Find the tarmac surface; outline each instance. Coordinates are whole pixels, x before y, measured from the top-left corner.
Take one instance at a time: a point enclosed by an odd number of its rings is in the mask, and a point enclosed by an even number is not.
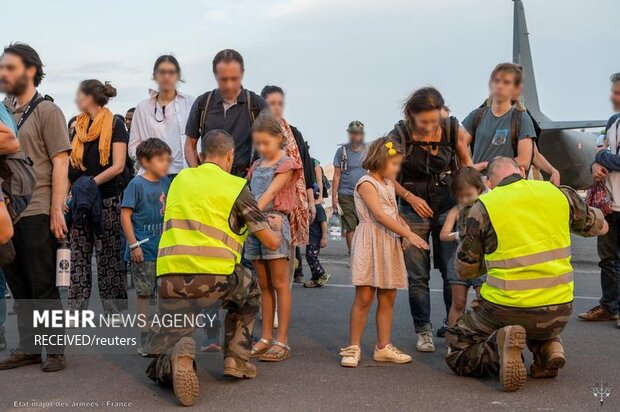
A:
[[[323,253],[323,260],[332,277],[327,287],[306,290],[300,285],[293,285],[293,318],[290,335],[293,356],[280,364],[258,363],[258,376],[255,380],[232,381],[221,376],[223,358],[220,353],[197,354],[197,362],[201,393],[196,409],[214,411],[495,411],[620,411],[620,331],[613,323],[581,323],[575,315],[597,304],[600,288],[595,239],[575,239],[573,262],[576,270],[575,313],[563,336],[567,355],[567,364],[556,380],[527,380],[524,387],[517,393],[500,393],[498,381],[492,378],[481,380],[455,376],[442,360],[446,350],[443,339],[436,339],[437,352],[428,354],[415,352],[415,339],[406,291],[398,291],[393,330],[393,343],[413,356],[413,363],[404,365],[380,364],[371,360],[375,334],[374,313],[370,317],[364,338],[362,363],[356,370],[339,367],[338,350],[348,342],[348,316],[354,290],[349,284],[348,264],[343,241],[333,241]],[[110,410],[165,411],[179,409],[171,389],[161,388],[146,378],[143,372],[150,361],[137,355],[76,355],[67,350],[67,369],[58,373],[42,373],[38,365],[0,372],[0,411],[42,410],[36,403],[47,403],[46,410]],[[432,272],[432,322],[439,326],[444,316],[439,271]],[[602,405],[594,396],[592,387],[601,383],[610,385],[611,393]],[[16,344],[15,316],[9,316],[6,326],[9,349]],[[203,331],[196,331],[197,344],[203,339]],[[261,325],[257,322],[257,335]]]

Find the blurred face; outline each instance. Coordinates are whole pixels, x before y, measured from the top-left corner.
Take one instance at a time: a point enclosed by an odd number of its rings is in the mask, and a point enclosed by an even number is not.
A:
[[[80,112],[86,112],[93,108],[97,106],[92,96],[87,95],[78,89],[75,99],[75,103],[77,108]]]
[[[266,159],[271,159],[277,156],[278,152],[282,150],[282,136],[273,136],[265,132],[253,132],[252,135],[254,145],[256,149],[260,156]]]
[[[29,85],[34,84],[34,78],[36,74],[36,68],[34,67],[26,68],[22,60],[19,56],[13,54],[5,53],[0,57],[0,92],[15,96],[23,93]]]
[[[620,81],[617,81],[612,84],[610,99],[612,103],[614,111],[618,112],[619,110],[620,112]]]
[[[173,63],[169,62],[163,62],[159,64],[154,73],[154,79],[157,84],[160,91],[170,91],[176,89],[177,82],[180,80],[180,74]]]
[[[272,115],[279,119],[283,119],[284,105],[284,95],[278,92],[274,92],[267,95],[265,100],[267,104]]]
[[[472,205],[477,198],[480,194],[477,189],[473,186],[467,185],[459,190],[459,192],[456,196],[457,203],[461,206],[465,206]]]
[[[416,129],[422,133],[420,134],[430,134],[434,132],[439,128],[441,119],[441,110],[431,110],[413,114],[412,115]]]
[[[141,166],[146,170],[152,173],[158,177],[163,177],[168,174],[168,170],[172,160],[171,155],[167,153],[163,153],[152,157],[150,160],[142,159],[140,161]]]
[[[350,132],[349,135],[349,141],[352,145],[356,146],[361,145],[364,141],[364,134],[359,132]]]
[[[127,129],[129,130],[131,127],[132,120],[134,112],[127,112],[125,116],[125,124]]]
[[[396,155],[390,156],[387,161],[385,166],[381,173],[382,176],[387,179],[396,179],[400,172],[401,167],[403,159],[403,155],[397,154]]]
[[[240,63],[233,61],[228,62],[222,61],[216,65],[214,74],[221,94],[224,99],[230,101],[236,99],[240,91],[243,78],[243,71]]]
[[[515,74],[507,72],[498,72],[493,78],[490,83],[490,89],[491,95],[494,100],[498,102],[504,102],[513,98],[513,96],[518,92],[518,87],[515,83]]]

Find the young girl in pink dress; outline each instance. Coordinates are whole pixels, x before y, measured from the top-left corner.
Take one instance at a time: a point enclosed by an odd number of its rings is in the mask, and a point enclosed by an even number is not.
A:
[[[402,247],[430,248],[425,241],[411,231],[398,214],[393,181],[399,173],[403,157],[399,148],[387,138],[380,138],[371,144],[363,166],[368,172],[357,184],[354,196],[356,209],[360,222],[353,238],[351,256],[352,282],[355,286],[355,296],[350,317],[350,346],[341,349],[341,365],[347,367],[357,367],[361,358],[361,338],[370,308],[376,295],[378,303],[376,314],[377,332],[377,341],[374,351],[374,360],[398,363],[410,363],[412,358],[391,344],[390,334],[397,288],[407,287],[407,278]]]

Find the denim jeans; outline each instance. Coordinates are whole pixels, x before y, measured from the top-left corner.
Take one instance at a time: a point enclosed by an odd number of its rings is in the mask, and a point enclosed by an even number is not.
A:
[[[597,243],[598,254],[600,260],[599,265],[601,269],[601,282],[602,296],[599,303],[612,314],[616,314],[620,313],[620,212],[614,212],[606,217],[609,226],[609,230],[607,234],[598,238]]]
[[[431,331],[430,312],[431,312],[429,283],[431,266],[431,256],[429,251],[419,249],[415,247],[410,247],[404,252],[407,271],[410,308],[416,333]],[[435,219],[428,219],[420,216],[408,205],[401,205],[400,213],[411,229],[415,233],[428,242],[431,246],[436,267],[440,270],[443,280],[443,298],[447,316],[451,305],[451,289],[448,283],[448,265],[456,251],[456,242],[440,242],[439,235],[448,211],[442,214]],[[428,240],[432,238],[432,243]]]

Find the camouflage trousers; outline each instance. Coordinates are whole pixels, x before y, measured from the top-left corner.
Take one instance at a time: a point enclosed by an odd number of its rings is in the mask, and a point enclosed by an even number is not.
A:
[[[256,280],[247,268],[237,265],[233,274],[228,276],[212,275],[169,275],[158,278],[158,305],[157,314],[160,318],[165,314],[188,317],[204,316],[204,308],[213,308],[218,301],[227,312],[225,322],[225,342],[224,347],[225,357],[235,357],[248,360],[252,345],[251,339],[254,322],[260,306],[260,290]],[[146,372],[147,376],[157,383],[167,385],[172,384],[171,352],[174,346],[182,337],[192,337],[195,327],[183,323],[182,327],[152,327],[148,335],[146,349],[154,357]]]
[[[446,357],[447,365],[458,375],[480,377],[499,374],[499,357],[496,336],[497,331],[505,326],[514,325],[521,325],[526,330],[528,347],[533,353],[535,362],[540,359],[540,349],[545,342],[552,340],[561,342],[560,334],[567,324],[572,313],[572,303],[534,308],[521,308],[502,306],[481,299],[474,302],[471,309],[462,316],[454,327],[450,328],[446,333],[446,341],[450,350]]]

